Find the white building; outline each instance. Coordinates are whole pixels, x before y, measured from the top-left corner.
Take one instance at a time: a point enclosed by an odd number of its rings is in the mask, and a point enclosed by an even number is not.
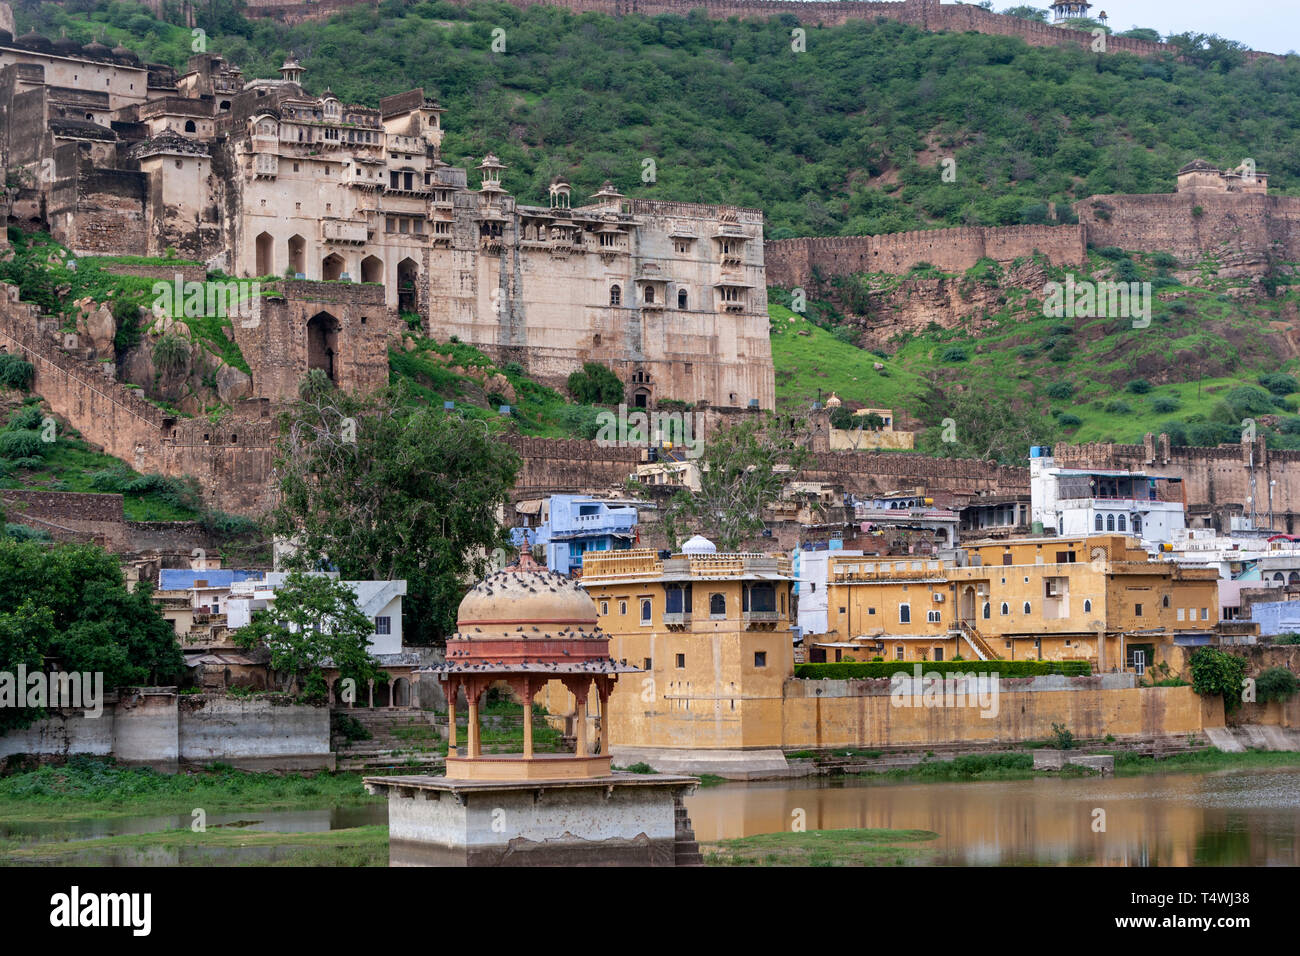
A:
[[[386,655],[402,654],[402,599],[407,589],[406,580],[378,581],[343,581],[357,596],[358,607],[374,623],[374,632],[370,639],[369,649],[371,654],[383,661]],[[275,599],[276,590],[289,575],[283,572],[269,572],[261,579],[234,582],[230,587],[230,594],[226,601],[227,625],[232,630],[248,625],[255,611],[267,608]],[[338,572],[328,572],[327,576],[338,579]]]
[[[863,551],[830,550],[805,550],[799,549],[794,552],[792,565],[796,579],[794,589],[798,605],[797,624],[801,635],[822,635],[828,633],[828,606],[827,599],[828,561],[831,556],[862,556]]]
[[[1045,532],[1064,537],[1079,537],[1099,533],[1124,533],[1140,538],[1145,546],[1154,547],[1170,541],[1186,527],[1186,504],[1181,499],[1181,479],[1147,475],[1143,472],[1058,468],[1048,448],[1036,446],[1030,450],[1031,520]]]

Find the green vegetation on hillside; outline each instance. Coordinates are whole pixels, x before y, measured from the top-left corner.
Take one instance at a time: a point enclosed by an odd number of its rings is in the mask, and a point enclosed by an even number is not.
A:
[[[1261,285],[1218,276],[1211,262],[1199,264],[1196,285],[1186,285],[1175,276],[1169,255],[1093,249],[1085,266],[1064,268],[1038,262],[1042,281],[1033,288],[1017,287],[1000,267],[985,260],[961,276],[921,270],[905,276],[876,274],[842,277],[823,284],[801,316],[789,311],[790,291],[771,289],[772,344],[779,404],[786,408],[803,407],[834,390],[848,403],[892,408],[927,425],[916,447],[933,454],[1019,461],[1030,444],[1049,444],[1054,440],[1140,442],[1146,432],[1166,432],[1175,445],[1211,446],[1238,441],[1249,420],[1274,448],[1300,448],[1299,385],[1291,341],[1300,312],[1300,284],[1287,285],[1295,266],[1279,263]],[[900,285],[909,278],[945,279],[961,292],[977,283],[997,292],[997,312],[973,312],[946,329],[935,323],[918,332],[905,328],[871,351],[853,345],[864,332],[858,315],[874,319],[876,302],[906,297]],[[1129,317],[1053,317],[1042,314],[1046,281],[1064,282],[1069,274],[1077,281],[1151,282],[1153,295],[1148,326]],[[951,418],[957,441],[945,441],[943,420]]]
[[[389,0],[355,7],[323,22],[286,25],[241,18],[232,0],[215,0],[195,10],[210,50],[242,66],[249,77],[275,77],[286,51],[298,51],[311,93],[330,88],[345,101],[375,106],[380,97],[421,85],[447,108],[444,159],[473,167],[490,149],[509,165],[504,184],[524,202],[545,202],[549,178],[562,172],[572,180],[578,202],[607,178],[631,196],[758,206],[768,215],[769,236],[870,234],[939,225],[996,225],[1070,220],[1064,203],[1098,193],[1171,191],[1174,172],[1197,155],[1228,167],[1249,157],[1271,173],[1272,191],[1300,191],[1300,60],[1267,61],[1224,71],[1219,53],[1198,54],[1198,65],[1069,47],[1034,48],[1017,38],[972,34],[932,34],[894,22],[854,22],[841,27],[807,27],[806,53],[791,50],[797,11],[768,20],[716,21],[705,17],[576,15],[556,8]],[[19,4],[19,32],[33,25],[49,35],[122,42],[149,59],[182,67],[193,46],[189,28],[160,22],[138,3]],[[956,159],[954,181],[942,180],[945,158]],[[505,52],[492,51],[496,29],[504,30]],[[646,159],[654,160],[654,182],[643,180]]]

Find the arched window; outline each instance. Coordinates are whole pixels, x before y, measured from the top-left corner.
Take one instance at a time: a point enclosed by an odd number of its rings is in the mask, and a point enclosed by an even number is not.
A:
[[[192,133],[196,132],[196,124],[191,120],[186,120],[184,128],[184,132],[188,133]]]
[[[1083,607],[1084,613],[1090,613],[1092,609],[1092,603],[1090,599],[1085,599]]]
[[[688,308],[688,295],[686,290],[683,289],[678,291],[677,300],[677,309],[684,310]]]
[[[1023,605],[1023,614],[1031,614],[1031,603],[1027,601]]]
[[[1004,602],[1000,605],[1000,611],[1001,615],[1005,616],[1009,614],[1009,607],[1008,603]]]
[[[621,289],[619,285],[613,285],[610,289],[610,306],[617,306],[621,305]]]
[[[1132,529],[1134,534],[1141,534],[1142,530],[1142,525],[1141,516],[1135,515],[1132,520]]]
[[[709,599],[709,611],[711,616],[717,615],[725,617],[726,611],[726,606],[725,595],[721,593],[712,593]]]
[[[1120,531],[1127,531],[1127,525],[1126,516],[1122,514],[1118,516],[1117,523],[1117,529]]]
[[[987,620],[991,618],[991,604],[988,602],[984,602],[982,609],[982,617]]]
[[[644,303],[651,304],[655,303],[655,292],[653,286],[646,286],[644,292]]]
[[[899,623],[910,623],[910,605],[906,604],[899,604]]]
[[[1168,594],[1165,594],[1162,599],[1162,607],[1169,608],[1170,604],[1170,598]]]
[[[1095,516],[1095,530],[1100,532],[1104,530],[1103,525],[1103,517],[1100,513]]]
[[[1115,531],[1115,517],[1112,513],[1106,516],[1107,531]]]

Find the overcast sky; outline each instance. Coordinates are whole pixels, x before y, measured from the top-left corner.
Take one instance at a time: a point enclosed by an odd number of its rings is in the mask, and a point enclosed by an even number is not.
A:
[[[1106,11],[1110,27],[1119,32],[1138,26],[1156,29],[1163,35],[1192,31],[1218,35],[1241,42],[1254,49],[1282,54],[1295,50],[1300,51],[1300,4],[1293,0],[1099,0],[1093,0],[1093,15]],[[1018,4],[1013,0],[993,0],[993,10],[999,11]],[[1051,0],[1022,0],[1027,5],[1047,9]]]

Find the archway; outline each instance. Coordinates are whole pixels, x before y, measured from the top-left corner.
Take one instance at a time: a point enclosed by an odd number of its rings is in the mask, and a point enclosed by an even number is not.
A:
[[[411,703],[410,692],[410,683],[408,679],[403,677],[395,680],[393,684],[393,694],[392,705],[396,707],[409,707]]]
[[[959,615],[961,620],[967,622],[973,622],[975,618],[975,602],[976,596],[974,587],[967,587],[962,590],[960,601]]]
[[[322,279],[326,281],[337,280],[341,277],[345,267],[345,262],[343,258],[336,253],[331,253],[322,260],[321,269]]]
[[[340,325],[339,320],[327,312],[321,312],[312,317],[307,324],[308,369],[322,369],[332,382],[337,382],[336,372],[337,338]]]
[[[650,393],[648,389],[640,388],[634,394],[634,407],[639,408],[647,408],[650,400]]]
[[[306,271],[305,263],[306,259],[306,240],[301,235],[293,235],[288,241],[288,255],[289,269],[296,275],[305,275]]]
[[[417,283],[419,271],[417,263],[409,257],[401,260],[397,267],[398,295],[398,307],[400,312],[414,313],[418,311],[418,296]]]
[[[255,246],[255,255],[256,263],[255,267],[256,275],[261,276],[273,275],[275,273],[273,253],[273,238],[269,233],[263,232],[256,237]]]
[[[378,283],[383,281],[383,264],[382,260],[375,256],[368,256],[361,261],[361,281],[368,283]]]

